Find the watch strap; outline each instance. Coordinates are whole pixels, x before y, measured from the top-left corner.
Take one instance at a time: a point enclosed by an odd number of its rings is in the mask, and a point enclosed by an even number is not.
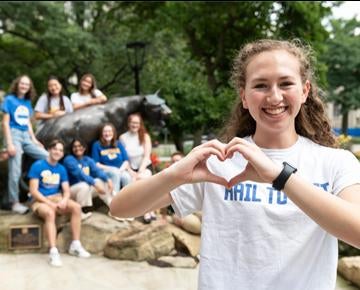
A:
[[[284,166],[282,170],[278,176],[273,182],[272,185],[276,190],[280,191],[284,188],[287,181],[291,175],[297,171],[297,169],[286,162],[283,162],[283,166]]]

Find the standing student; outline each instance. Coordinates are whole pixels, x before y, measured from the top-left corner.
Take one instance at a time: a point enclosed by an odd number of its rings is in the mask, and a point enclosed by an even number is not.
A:
[[[73,112],[72,104],[70,100],[67,96],[63,95],[63,91],[62,86],[58,78],[54,76],[50,76],[47,82],[47,92],[40,97],[37,102],[34,109],[35,113],[35,118],[42,121],[38,123],[40,125],[46,120],[59,117],[64,115],[64,114]]]
[[[68,172],[70,185],[71,198],[77,201],[81,205],[83,209],[93,206],[92,198],[96,196],[103,200],[106,205],[109,206],[112,198],[113,185],[111,179],[107,176],[103,170],[98,167],[93,159],[85,154],[87,147],[86,143],[82,140],[78,138],[75,138],[70,145],[71,154],[67,155],[64,160],[63,164]],[[91,215],[91,212],[83,213],[81,214],[83,219]]]
[[[133,113],[128,116],[128,130],[118,138],[124,145],[128,155],[129,159],[129,169],[128,169],[133,181],[135,181],[150,177],[152,174],[152,165],[150,156],[152,148],[151,140],[150,136],[147,132],[141,115],[137,113]],[[145,214],[143,218],[145,223],[149,223],[156,218],[154,211],[152,211]]]
[[[351,152],[337,148],[314,77],[311,60],[311,51],[297,41],[260,40],[244,46],[237,55],[233,67],[233,80],[238,94],[238,98],[223,134],[223,143],[216,140],[209,141],[195,148],[183,159],[152,177],[131,184],[120,192],[111,203],[111,213],[119,217],[137,216],[152,209],[165,206],[171,203],[176,213],[181,217],[202,209],[201,253],[198,289],[255,289],[298,290],[309,289],[326,290],[335,288],[338,256],[338,238],[356,247],[360,247],[360,164]]]
[[[105,103],[107,101],[107,97],[96,87],[96,82],[95,77],[91,74],[86,74],[81,77],[79,85],[78,92],[72,93],[70,98],[73,105],[74,110],[76,110],[93,105]]]
[[[28,212],[29,208],[19,202],[19,184],[22,167],[22,158],[24,153],[36,159],[46,159],[49,153],[44,149],[42,144],[37,140],[34,134],[31,122],[31,118],[33,111],[31,101],[35,96],[35,90],[31,79],[26,75],[22,75],[15,79],[11,85],[9,94],[5,96],[2,106],[3,116],[2,124],[8,156],[8,187],[9,201],[12,205],[12,211],[21,214]]]
[[[32,211],[45,221],[45,233],[49,243],[49,263],[53,266],[62,266],[62,262],[56,244],[56,235],[57,233],[55,220],[57,215],[66,214],[71,214],[71,230],[73,239],[69,248],[69,254],[84,258],[90,257],[90,254],[82,246],[80,241],[81,219],[81,208],[79,204],[70,199],[70,192],[67,173],[66,170],[59,162],[64,155],[64,144],[59,140],[54,140],[48,145],[49,157],[45,160],[38,160],[32,165],[28,175],[30,179],[30,193],[33,199]]]

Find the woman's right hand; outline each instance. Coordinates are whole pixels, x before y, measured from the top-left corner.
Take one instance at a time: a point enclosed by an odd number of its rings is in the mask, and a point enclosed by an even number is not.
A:
[[[65,115],[66,113],[67,112],[63,110],[59,110],[55,112],[52,114],[56,117],[59,117]]]
[[[16,155],[16,147],[12,144],[11,144],[7,146],[7,151],[9,155],[10,156],[12,157]]]
[[[105,188],[99,183],[97,182],[96,181],[94,185],[93,185],[96,191],[101,195],[107,194],[106,193]]]
[[[206,161],[211,155],[215,155],[221,161],[225,161],[225,146],[218,140],[214,139],[200,145],[196,147],[184,158],[170,166],[167,170],[173,176],[182,184],[186,183],[209,182],[216,183],[228,187],[228,181],[222,177],[212,174],[208,169],[206,165]]]

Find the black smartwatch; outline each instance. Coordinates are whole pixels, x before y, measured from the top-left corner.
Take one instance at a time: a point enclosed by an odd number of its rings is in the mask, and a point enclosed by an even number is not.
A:
[[[273,181],[272,186],[275,189],[279,191],[280,191],[284,188],[287,181],[291,174],[295,173],[297,170],[297,169],[286,162],[283,162],[284,167],[278,177]]]

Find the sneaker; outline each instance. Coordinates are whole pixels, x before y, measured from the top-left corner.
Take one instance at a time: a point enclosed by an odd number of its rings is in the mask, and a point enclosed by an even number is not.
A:
[[[150,213],[151,219],[152,220],[157,220],[157,218],[156,214],[153,212]]]
[[[82,258],[88,258],[92,255],[90,253],[83,248],[81,244],[79,245],[74,246],[74,244],[71,244],[69,250],[69,254],[72,255]]]
[[[88,213],[81,212],[81,220],[83,221],[87,219],[91,216],[92,216],[92,212],[86,212]]]
[[[143,217],[144,223],[147,224],[151,223],[152,219],[151,214],[150,213],[146,213]]]
[[[60,255],[58,251],[50,251],[49,256],[49,264],[52,266],[57,267],[61,267],[62,265],[62,263]]]
[[[12,205],[12,210],[14,213],[23,214],[27,214],[25,213],[29,212],[29,208],[26,206],[22,205],[22,204],[17,202]]]
[[[126,218],[119,218],[121,217],[113,216],[110,212],[109,210],[108,215],[108,216],[118,221],[122,221],[120,222],[126,221]]]

